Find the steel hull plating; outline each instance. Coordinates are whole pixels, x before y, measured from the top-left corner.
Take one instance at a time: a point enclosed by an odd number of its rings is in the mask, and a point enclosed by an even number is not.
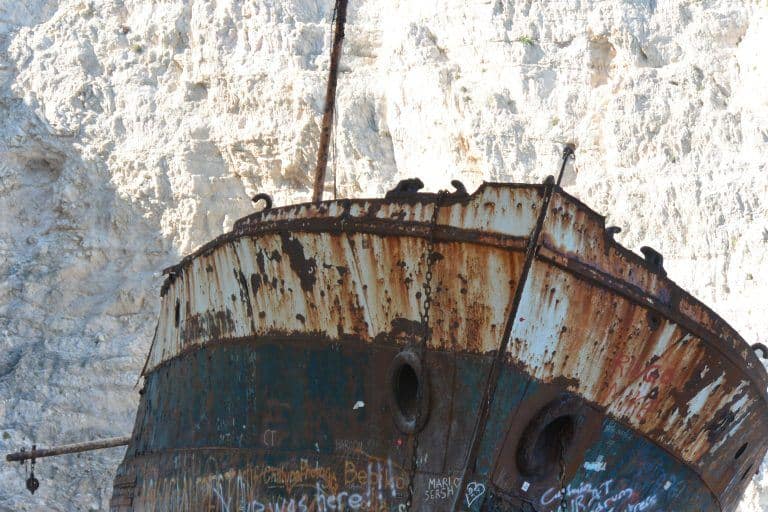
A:
[[[322,345],[313,340],[245,340],[190,352],[152,374],[147,383],[145,399],[152,407],[141,410],[143,431],[121,473],[137,475],[132,505],[134,510],[395,510],[405,501],[411,441],[394,427],[380,382],[386,380],[386,372],[376,371],[400,350],[396,345],[384,345],[371,349],[363,343],[348,342],[344,346]],[[567,491],[568,510],[717,510],[712,496],[693,471],[632,430],[612,420],[605,420]],[[430,383],[435,394],[446,397],[433,412],[419,444],[414,510],[448,510],[456,496],[473,423],[480,405],[478,390],[490,366],[489,356],[461,355],[435,351],[427,356]],[[496,461],[492,442],[482,448],[472,490],[463,497],[461,510],[481,510],[481,506],[494,503],[493,509],[524,510],[521,502],[493,495],[489,482],[508,478],[503,458]],[[491,438],[504,439],[506,425],[517,418],[516,408],[546,387],[508,364],[499,389],[504,399],[498,408],[508,414],[493,419]],[[548,479],[544,487],[527,492],[538,510],[554,510],[561,502],[557,482]]]
[[[603,219],[553,186],[488,185],[469,196],[439,198],[429,195],[390,201],[343,201],[278,209],[240,220],[232,231],[168,270],[157,334],[144,371],[145,383],[132,442],[116,477],[112,510],[404,510],[412,483],[413,510],[588,510],[731,510],[765,452],[766,374],[746,344],[722,320],[663,276],[663,270],[623,249],[606,233]],[[432,309],[425,346],[420,318],[431,239],[434,243]],[[417,368],[414,392],[399,360]]]

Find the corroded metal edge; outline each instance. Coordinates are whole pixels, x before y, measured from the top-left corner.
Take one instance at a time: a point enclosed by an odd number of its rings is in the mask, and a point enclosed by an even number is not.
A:
[[[762,412],[765,417],[766,387],[755,381],[765,381],[766,372],[745,342],[723,321],[638,256],[622,247],[605,234],[604,218],[560,191],[554,189],[555,211],[542,211],[545,222],[561,222],[566,232],[587,233],[587,242],[568,236],[549,238],[545,235],[539,243],[533,244],[540,254],[528,262],[540,261],[625,298],[637,306],[654,311],[700,338],[702,342],[747,376],[762,400]],[[184,260],[170,271],[168,284],[198,257],[212,255],[217,248],[240,239],[269,234],[308,233],[395,235],[404,238],[427,238],[430,230],[424,221],[430,214],[429,206],[434,207],[435,196],[430,196],[429,200],[397,201],[348,201],[328,203],[324,212],[320,206],[313,210],[314,205],[290,207],[268,212],[264,221],[238,222],[235,229]],[[441,215],[442,224],[435,231],[436,242],[456,241],[520,251],[525,246],[532,247],[529,237],[508,235],[447,225]],[[622,273],[628,266],[630,276],[633,269],[639,269],[642,273],[626,280]],[[454,201],[453,204],[465,205],[480,194],[482,187],[468,200]],[[731,484],[725,481],[717,484],[721,492],[726,493]],[[622,268],[617,272],[611,265],[615,257]],[[602,229],[603,237],[595,242],[596,228]],[[601,261],[607,261],[606,266],[590,265],[590,261]],[[413,211],[398,208],[405,204],[414,206]],[[384,218],[375,214],[382,209],[387,209]],[[306,218],[294,218],[303,211],[308,214]],[[358,216],[349,215],[356,207]],[[508,185],[497,188],[514,188]],[[329,217],[334,212],[338,217]]]
[[[368,212],[363,218],[376,224],[375,212],[382,206],[393,204],[425,206],[435,204],[439,194],[426,192],[414,194],[410,197],[399,197],[395,200],[380,198],[369,198],[328,200],[317,203],[308,202],[269,209],[251,214],[235,221],[232,231],[221,235],[182,258],[180,262],[164,269],[163,273],[172,278],[182,268],[195,258],[209,253],[217,247],[227,242],[242,236],[285,229],[319,231],[334,217],[345,220],[345,223],[336,222],[332,223],[335,228],[332,232],[355,231],[351,226],[347,227],[346,223],[362,222],[349,214],[354,206],[367,206]],[[449,206],[468,203],[474,198],[479,197],[485,188],[508,188],[538,190],[543,190],[543,186],[535,184],[509,184],[485,182],[470,196],[444,196],[441,206]],[[426,229],[415,232],[414,236],[427,237]],[[413,227],[423,225],[429,218],[425,217],[421,222],[412,222]],[[325,222],[316,223],[318,219],[325,219]],[[403,234],[394,232],[391,234]]]
[[[766,372],[760,372],[759,368],[766,369],[757,359],[757,365],[750,365],[743,358],[718,342],[719,335],[691,319],[669,305],[659,302],[638,288],[615,279],[610,275],[570,259],[564,260],[550,250],[546,249],[540,252],[539,259],[576,276],[581,279],[592,282],[649,309],[653,310],[676,323],[700,338],[709,346],[736,366],[751,378],[762,381],[752,382],[768,405],[768,392],[762,382],[766,382]],[[746,345],[746,341],[740,340]]]
[[[716,336],[728,342],[731,348],[740,355],[750,369],[755,367],[765,387],[768,386],[768,371],[750,346],[732,326],[712,309],[680,286],[673,280],[665,275],[661,275],[659,281],[671,287],[668,303],[657,298],[654,302],[666,305],[668,309],[672,310],[695,321],[700,321],[706,324],[707,330]],[[606,248],[614,251],[627,262],[643,268],[649,268],[650,272],[654,272],[646,260],[640,255],[618,243],[605,229],[605,216],[593,210],[579,199],[569,194],[561,188],[557,188],[556,195],[562,197],[581,212],[590,217],[601,227],[606,244]],[[692,315],[693,311],[699,313],[695,319]],[[642,287],[635,285],[641,291]],[[611,274],[602,273],[607,276]]]
[[[161,288],[162,297],[181,270],[197,258],[211,253],[218,247],[241,238],[269,233],[290,232],[364,233],[428,238],[430,229],[427,218],[417,221],[408,221],[377,218],[375,214],[383,206],[395,204],[428,206],[436,203],[438,195],[432,193],[414,194],[411,199],[399,198],[395,201],[380,198],[330,201],[319,203],[302,203],[251,214],[236,221],[232,231],[220,236],[186,256],[177,264],[162,270],[167,276]],[[706,334],[705,340],[744,370],[751,378],[756,380],[762,396],[768,403],[768,372],[749,345],[730,324],[668,277],[658,275],[659,286],[665,288],[668,296],[663,300],[648,293],[642,287],[590,266],[569,255],[561,255],[545,238],[542,252],[564,269],[584,275],[601,276],[599,280],[619,293],[631,294],[646,305],[675,320],[689,325],[704,324],[696,330]],[[528,242],[528,236],[512,236],[490,232],[463,228],[440,223],[435,227],[434,240],[469,242],[524,250]],[[655,274],[644,258],[616,242],[605,230],[605,217],[559,187],[553,186],[553,199],[560,197],[601,228],[605,250],[612,250],[629,264]],[[469,196],[446,196],[440,206],[465,205],[482,195],[487,188],[535,190],[543,195],[547,185],[485,182]],[[350,216],[353,206],[366,206],[366,215],[358,217]],[[721,341],[726,341],[733,354],[722,349]],[[278,216],[281,220],[269,220]],[[720,338],[713,341],[708,338]]]

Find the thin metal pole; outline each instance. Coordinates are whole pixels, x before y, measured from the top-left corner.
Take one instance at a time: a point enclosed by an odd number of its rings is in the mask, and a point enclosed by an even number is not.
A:
[[[529,274],[538,254],[540,240],[550,203],[556,188],[553,177],[549,176],[544,184],[542,203],[535,226],[529,238],[520,277],[512,299],[511,310],[507,319],[499,347],[489,369],[480,403],[480,408],[477,414],[457,493],[454,495],[453,504],[450,510],[456,512],[463,507],[470,475],[475,467],[480,448],[480,444],[486,432],[488,418],[491,413],[497,390],[504,359],[509,341],[510,335],[517,319],[517,312],[522,302]]]
[[[329,72],[318,152],[313,191],[313,203],[322,201],[330,140],[334,115],[339,62],[341,54],[347,8],[347,0],[336,0],[336,16]]]
[[[22,462],[28,459],[34,459],[95,450],[127,445],[131,442],[131,436],[117,437],[87,442],[64,445],[47,449],[34,449],[29,451],[23,450],[19,452],[8,454],[5,459],[9,462]]]
[[[564,173],[567,162],[569,158],[575,158],[575,146],[570,143],[565,145],[563,152],[563,159],[560,171],[557,179],[556,184],[559,187],[561,183]]]

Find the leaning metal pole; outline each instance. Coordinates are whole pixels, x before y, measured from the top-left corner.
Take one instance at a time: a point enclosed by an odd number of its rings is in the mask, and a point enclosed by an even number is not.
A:
[[[569,143],[564,146],[563,154],[563,158],[561,167],[556,183],[557,186],[560,186],[563,177],[567,162],[569,158],[575,158],[575,144]]]
[[[338,66],[341,55],[347,7],[347,0],[336,0],[335,12],[336,16],[329,72],[318,152],[313,191],[313,203],[322,201],[329,148],[335,105],[335,100],[337,84]]]
[[[5,459],[9,462],[22,462],[28,459],[34,459],[95,450],[127,445],[131,441],[131,436],[117,437],[93,441],[63,445],[47,449],[33,449],[29,451],[23,450],[19,452],[8,454]]]

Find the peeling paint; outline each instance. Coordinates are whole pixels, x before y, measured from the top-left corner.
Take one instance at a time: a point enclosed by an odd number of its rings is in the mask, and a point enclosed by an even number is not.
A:
[[[360,436],[370,440],[365,465],[388,460],[405,467],[409,438],[399,437],[380,415],[388,411],[381,398],[393,387],[382,380],[397,350],[417,345],[423,333],[421,317],[429,240],[435,241],[427,358],[440,370],[431,370],[430,388],[438,398],[430,401],[428,430],[419,435],[419,474],[428,474],[433,464],[452,468],[445,481],[427,494],[435,499],[458,498],[469,510],[483,502],[508,502],[507,490],[539,496],[550,488],[547,480],[519,480],[512,453],[533,413],[560,392],[579,398],[592,418],[611,418],[630,447],[642,438],[658,448],[658,455],[637,455],[639,464],[666,465],[712,499],[700,497],[702,510],[734,503],[744,488],[742,464],[730,464],[740,446],[746,442],[744,462],[763,456],[767,448],[755,426],[766,423],[766,374],[744,342],[728,325],[669,280],[659,269],[617,244],[605,231],[604,219],[557,188],[486,184],[469,197],[445,199],[431,225],[437,196],[427,193],[403,200],[346,200],[273,209],[238,220],[233,231],[206,245],[167,271],[157,332],[144,374],[154,384],[143,398],[137,422],[138,432],[153,431],[153,439],[139,438],[123,465],[136,468],[144,453],[220,445],[236,449],[275,449],[284,445],[323,457],[324,437],[356,440],[350,444],[364,450]],[[186,438],[183,431],[169,431],[162,418],[179,413],[177,400],[163,405],[164,374],[202,368],[201,354],[244,349],[255,366],[243,375],[207,365],[205,372],[222,372],[252,389],[250,378],[296,348],[289,380],[265,386],[293,396],[277,409],[247,411],[223,393],[243,393],[222,380],[219,396],[205,388],[205,374],[188,384],[208,396],[206,403],[184,406],[208,417],[220,414],[216,430],[197,422],[200,438]],[[500,400],[492,405],[480,445],[480,468],[490,468],[471,475],[474,486],[458,486],[468,448],[493,359],[503,345]],[[578,471],[616,471],[614,454],[589,452],[616,432],[600,432],[598,420],[594,439],[586,435],[568,459],[569,478],[578,478]],[[311,364],[302,354],[318,352],[339,355],[313,380],[304,380]],[[330,410],[354,412],[355,417],[329,419],[316,408],[336,398],[345,400]],[[316,413],[309,421],[305,416],[299,433],[289,419],[302,404]],[[247,432],[252,414],[264,418],[255,437]],[[675,498],[652,492],[645,503],[668,503]],[[241,418],[245,433],[226,426],[227,418]],[[470,396],[458,394],[464,379],[475,383]],[[264,349],[275,345],[267,366],[259,366]],[[307,399],[306,392],[325,388],[323,398]],[[341,486],[330,490],[365,495],[361,488],[346,490]],[[474,373],[457,376],[473,360]],[[377,422],[352,427],[370,416]],[[513,299],[519,286],[522,294],[518,304]],[[221,358],[219,365],[241,364]],[[243,405],[254,399],[246,390]],[[343,473],[343,462],[331,465]],[[546,211],[544,196],[552,192]]]

